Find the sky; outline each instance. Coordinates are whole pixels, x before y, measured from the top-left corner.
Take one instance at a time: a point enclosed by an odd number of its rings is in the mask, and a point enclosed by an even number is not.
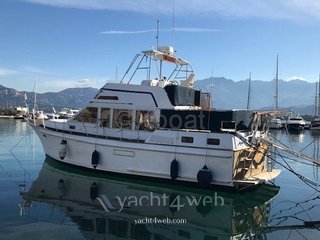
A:
[[[314,82],[318,80],[320,69],[320,0],[116,0],[0,0],[0,85],[26,91],[32,91],[37,78],[37,92],[54,92],[73,87],[101,87],[107,82],[115,82],[117,71],[119,79],[123,75],[135,54],[156,47],[156,29],[157,19],[160,23],[159,44],[173,46],[178,56],[191,62],[198,80],[210,77],[224,77],[237,81],[247,79],[251,71],[253,80],[271,81],[275,77],[276,67],[276,56],[279,55],[279,77],[284,80],[299,79]]]

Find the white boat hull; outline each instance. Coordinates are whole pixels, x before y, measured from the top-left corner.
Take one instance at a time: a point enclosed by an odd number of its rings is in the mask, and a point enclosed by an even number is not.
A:
[[[263,180],[259,175],[255,175],[248,181],[238,181],[234,180],[234,164],[235,155],[240,150],[232,150],[232,143],[234,140],[234,136],[230,134],[220,134],[225,137],[224,142],[230,142],[229,149],[213,149],[178,146],[167,144],[159,144],[132,142],[106,139],[99,139],[91,137],[63,133],[36,126],[33,126],[41,140],[45,153],[52,158],[59,161],[81,167],[93,169],[92,160],[92,154],[96,149],[99,154],[99,161],[96,170],[112,173],[130,175],[138,177],[148,177],[166,180],[171,180],[170,169],[171,162],[175,159],[179,162],[179,173],[176,181],[192,183],[198,183],[197,175],[199,171],[206,165],[213,175],[213,179],[210,185],[220,185],[228,187],[234,187],[240,185],[254,185],[274,178],[280,173],[275,171],[268,172],[268,176],[263,176]],[[61,145],[62,140],[66,141],[64,158],[61,157]]]
[[[137,143],[103,139],[97,140],[93,138],[72,135],[66,136],[61,133],[57,133],[44,129],[40,129],[41,133],[40,137],[46,154],[55,159],[63,162],[91,169],[93,169],[92,162],[92,154],[95,149],[98,151],[100,160],[96,169],[98,170],[116,173],[167,179],[171,179],[170,174],[170,164],[176,158],[179,162],[179,181],[193,182],[197,182],[197,173],[205,164],[212,171],[215,184],[232,186],[233,152],[226,150],[219,150],[192,149],[185,147],[177,147],[166,145],[161,145]],[[67,140],[66,155],[63,160],[59,156],[61,138]]]

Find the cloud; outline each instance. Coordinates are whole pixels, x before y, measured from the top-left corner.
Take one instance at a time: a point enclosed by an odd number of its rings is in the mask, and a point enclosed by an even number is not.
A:
[[[297,76],[293,76],[286,79],[289,81],[294,80],[298,80],[307,81],[307,79],[302,77]]]
[[[174,0],[174,4],[175,14],[178,16],[187,16],[194,15],[198,16],[231,18],[257,18],[280,19],[296,19],[308,17],[320,19],[320,0],[234,0],[187,0]],[[173,4],[173,0],[134,0],[136,1],[128,0],[62,0],[23,0],[27,2],[52,6],[67,8],[72,8],[94,10],[128,11],[149,14],[153,14],[172,15]]]
[[[68,88],[72,88],[91,87],[96,87],[97,83],[96,81],[86,78],[82,78],[84,79],[77,80],[67,79],[51,80],[45,81],[41,83],[42,87],[46,89],[60,90]]]
[[[18,67],[15,71],[14,69],[0,68],[0,77],[2,77],[10,75],[16,75],[35,74],[39,74],[54,75],[53,73],[46,71],[37,67],[29,66],[24,66],[22,67]]]
[[[82,79],[76,82],[75,85],[78,87],[92,87],[96,85],[96,82],[87,78],[83,79]]]
[[[154,32],[157,30],[155,29],[148,29],[150,30],[146,30],[130,31],[117,30],[105,31],[101,32],[101,34],[109,34],[111,35],[116,34],[114,35],[121,34],[138,34],[145,33]]]
[[[21,69],[21,71],[32,73],[39,74],[47,74],[51,75],[53,73],[44,70],[37,67],[31,66],[23,66]]]
[[[102,34],[118,35],[119,34],[140,34],[152,32],[156,32],[158,30],[154,29],[148,29],[146,30],[129,31],[123,30],[114,30],[99,32]],[[179,28],[175,28],[173,29],[177,32],[199,32],[197,33],[204,32],[218,32],[222,31],[220,29],[202,28],[185,28],[181,27]],[[171,29],[161,29],[158,31],[163,32],[171,32],[173,31],[172,27]]]
[[[223,30],[219,29],[205,28],[186,28],[180,27],[182,28],[175,28],[174,30],[178,32],[220,32]]]
[[[3,77],[14,74],[18,74],[19,72],[15,70],[3,68],[0,68],[0,77]]]

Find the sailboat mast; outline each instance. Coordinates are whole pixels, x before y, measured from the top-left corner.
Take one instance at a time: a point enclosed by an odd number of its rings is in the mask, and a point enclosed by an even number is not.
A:
[[[317,107],[318,107],[317,110],[317,116],[319,116],[320,114],[320,75],[319,73],[318,87],[318,100],[317,104],[318,102]]]
[[[315,104],[314,115],[317,116],[318,114],[318,82],[316,82],[316,87],[315,100]]]
[[[251,98],[251,73],[250,71],[249,77],[248,81],[249,80],[248,90],[247,103],[247,110],[251,109],[250,108]]]
[[[213,108],[213,69],[212,67],[210,82],[210,109]]]
[[[278,87],[279,83],[278,74],[278,55],[277,55],[276,70],[276,78],[275,76],[276,88],[275,103],[276,110],[279,110],[278,101],[278,89],[279,91]]]
[[[34,91],[34,104],[33,108],[36,109],[38,108],[37,103],[37,98],[36,100],[37,94],[37,77],[35,78]]]

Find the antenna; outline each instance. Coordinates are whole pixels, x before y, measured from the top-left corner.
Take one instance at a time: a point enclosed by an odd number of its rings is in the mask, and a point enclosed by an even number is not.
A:
[[[159,20],[157,20],[157,33],[156,38],[157,42],[156,47],[157,45],[157,51],[159,47]]]
[[[173,13],[172,24],[172,36],[173,40],[172,38],[173,43],[173,47],[175,43],[175,0],[173,0],[173,7],[172,5],[173,9]]]

